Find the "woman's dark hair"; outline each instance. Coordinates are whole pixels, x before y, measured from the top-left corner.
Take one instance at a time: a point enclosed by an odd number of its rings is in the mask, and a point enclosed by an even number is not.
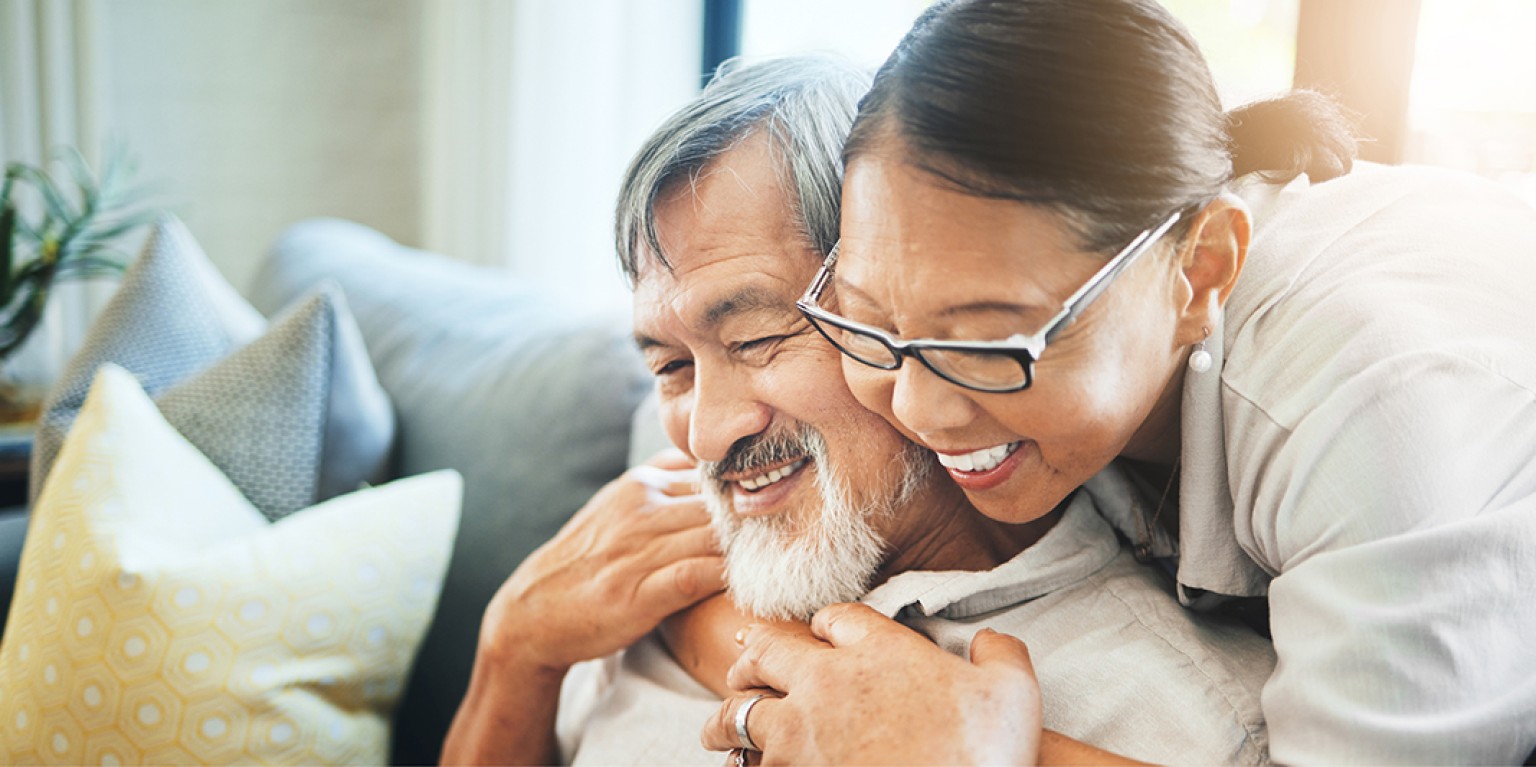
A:
[[[1346,121],[1331,100],[1302,90],[1224,114],[1206,63],[1186,29],[1154,0],[948,0],[925,11],[878,73],[860,108],[844,152],[845,163],[864,153],[895,148],[908,162],[969,193],[1048,206],[1065,212],[1089,250],[1113,250],[1172,212],[1207,203],[1235,176],[1258,171],[1277,181],[1305,172],[1317,183],[1349,172],[1356,146]]]

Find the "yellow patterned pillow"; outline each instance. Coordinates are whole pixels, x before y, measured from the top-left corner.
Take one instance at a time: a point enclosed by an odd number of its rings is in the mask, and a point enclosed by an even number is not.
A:
[[[461,481],[454,472],[439,472],[347,495],[270,524],[202,455],[170,427],[130,374],[115,367],[103,368],[33,512],[0,656],[0,764],[381,763],[387,760],[388,721],[415,651],[433,613],[458,523]]]

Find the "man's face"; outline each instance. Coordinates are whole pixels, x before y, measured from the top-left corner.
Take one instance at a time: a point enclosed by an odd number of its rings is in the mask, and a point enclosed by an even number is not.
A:
[[[663,423],[672,441],[701,463],[705,491],[726,551],[728,582],[738,604],[764,617],[807,617],[822,605],[859,597],[882,562],[887,542],[899,544],[913,515],[894,513],[929,476],[927,459],[883,420],[860,406],[844,383],[839,354],[819,336],[794,306],[822,259],[796,228],[769,143],[756,133],[706,167],[698,177],[675,185],[657,200],[655,210],[659,238],[673,270],[644,258],[635,290],[635,336],[657,381]]]

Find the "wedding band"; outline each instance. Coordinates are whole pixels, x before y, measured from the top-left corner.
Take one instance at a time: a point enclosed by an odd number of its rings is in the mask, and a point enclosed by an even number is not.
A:
[[[747,767],[748,762],[746,757],[747,749],[743,748],[735,748],[730,750],[730,756],[734,767]]]
[[[736,712],[735,721],[736,731],[743,748],[756,751],[762,750],[753,742],[748,730],[748,716],[751,709],[760,701],[768,696],[764,694],[758,694],[746,701]]]

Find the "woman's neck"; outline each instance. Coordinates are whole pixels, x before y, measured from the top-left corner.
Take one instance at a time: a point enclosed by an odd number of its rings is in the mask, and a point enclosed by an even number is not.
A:
[[[1121,452],[1122,456],[1141,463],[1164,467],[1162,471],[1170,473],[1181,452],[1181,426],[1182,400],[1186,367],[1179,363],[1172,371],[1141,425]]]

